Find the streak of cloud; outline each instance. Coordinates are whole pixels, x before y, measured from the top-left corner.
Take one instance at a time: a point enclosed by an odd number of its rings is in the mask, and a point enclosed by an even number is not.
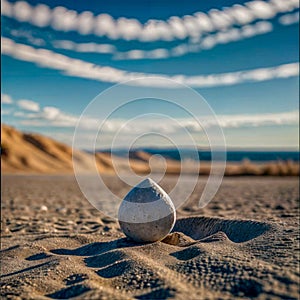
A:
[[[291,25],[299,22],[299,12],[295,12],[297,13],[290,14],[286,14],[280,17],[279,19],[279,23],[283,25]]]
[[[211,87],[229,85],[233,85],[248,82],[257,82],[281,78],[287,78],[299,75],[299,64],[295,63],[285,64],[272,67],[225,73],[205,75],[189,76],[179,74],[171,76],[169,75],[131,72],[107,66],[96,65],[82,60],[76,59],[45,49],[37,49],[23,44],[19,44],[7,38],[2,38],[2,53],[16,59],[29,62],[34,63],[41,67],[48,68],[60,71],[64,74],[70,76],[90,79],[103,82],[118,83],[140,78],[147,78],[147,81],[143,81],[135,84],[143,84],[144,86],[173,88],[177,85],[172,82],[182,83],[189,86],[198,88],[203,87]],[[164,80],[161,78],[167,79],[168,83]]]
[[[230,128],[271,126],[290,125],[299,125],[299,111],[294,111],[275,113],[251,114],[217,115],[218,124],[213,118],[202,116],[200,125],[196,119],[188,118],[177,119],[176,122],[168,118],[158,117],[154,123],[152,114],[148,116],[146,115],[141,118],[134,119],[130,122],[126,119],[107,119],[101,129],[102,133],[115,133],[122,128],[122,132],[129,135],[132,134],[150,132],[157,132],[166,134],[177,133],[183,130],[187,130],[193,133],[202,132],[204,127],[220,125],[223,129]],[[62,111],[56,107],[51,107],[47,106],[42,108],[39,112],[32,112],[28,113],[21,111],[15,112],[15,116],[22,119],[21,124],[31,126],[42,126],[74,128],[79,120],[79,116],[73,115]],[[83,129],[97,131],[97,127],[104,121],[93,117],[86,117],[80,121]]]
[[[17,102],[17,104],[20,108],[28,111],[37,112],[40,110],[40,107],[38,103],[30,100],[22,99]]]
[[[6,94],[1,94],[1,104],[12,104],[13,102],[12,98],[8,95]]]
[[[212,9],[206,13],[201,12],[197,12],[192,15],[186,15],[181,18],[173,16],[166,20],[148,20],[145,24],[141,24],[138,19],[130,19],[122,17],[115,19],[111,16],[107,14],[94,15],[92,12],[86,11],[79,13],[61,6],[56,7],[52,9],[42,3],[34,7],[24,1],[19,1],[12,3],[6,0],[1,0],[2,14],[8,17],[13,18],[20,22],[27,22],[38,27],[42,27],[51,26],[54,30],[66,32],[75,31],[81,35],[93,34],[99,36],[104,36],[110,39],[138,40],[144,42],[149,42],[161,40],[166,41],[181,40],[186,38],[199,40],[203,33],[213,32],[222,30],[226,30],[234,26],[246,25],[259,20],[266,20],[274,18],[279,13],[291,12],[299,7],[299,0],[271,0],[267,2],[257,0],[248,2],[243,5],[234,5],[231,7],[225,7],[219,10]]]

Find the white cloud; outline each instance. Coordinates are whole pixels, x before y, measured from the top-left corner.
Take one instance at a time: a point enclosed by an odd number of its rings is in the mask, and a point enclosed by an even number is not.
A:
[[[25,38],[27,41],[29,43],[36,46],[45,46],[46,44],[45,40],[44,40],[40,38],[34,37],[31,31],[24,30],[20,29],[12,29],[11,31],[10,29],[10,34],[15,37],[21,38]]]
[[[274,113],[251,114],[217,115],[218,125],[212,117],[200,116],[201,124],[196,120],[192,118],[179,118],[175,121],[169,118],[165,118],[151,114],[133,119],[129,123],[127,119],[110,119],[106,120],[101,130],[105,133],[114,133],[122,128],[123,132],[129,135],[132,133],[143,133],[153,131],[168,134],[173,133],[177,133],[181,130],[186,129],[194,133],[203,131],[203,127],[209,127],[219,125],[223,128],[257,127],[264,126],[299,125],[299,110]],[[14,112],[14,116],[21,119],[20,123],[24,125],[43,127],[54,127],[75,128],[80,116],[70,114],[52,106],[47,106],[35,111],[26,112],[22,110]],[[82,128],[95,131],[103,121],[93,117],[84,117],[81,121]],[[22,100],[17,100],[18,104],[30,103],[32,106],[38,102]],[[21,104],[20,108],[24,108]],[[8,94],[7,97],[11,98]]]
[[[19,1],[12,5],[13,16],[19,21],[22,22],[29,22],[31,19],[32,13],[32,9],[30,5],[27,2],[23,1]]]
[[[60,31],[70,31],[75,30],[77,29],[78,21],[78,16],[76,11],[70,10],[69,10],[64,7],[58,6],[60,7],[55,7],[52,12],[51,24],[54,29]]]
[[[218,116],[218,121],[222,128],[248,127],[254,127],[272,125],[299,125],[299,111],[290,111],[292,112],[270,113],[261,114],[257,114],[249,115],[251,114],[233,115],[222,115]]]
[[[31,119],[34,119],[42,121],[43,120],[48,121],[45,123],[49,126],[64,127],[75,127],[78,118],[71,115],[63,112],[59,109],[55,107],[48,106],[43,108],[41,112],[35,116],[31,116]]]
[[[33,101],[29,100],[21,99],[23,100],[19,100],[17,103],[19,107],[25,110],[36,112],[38,112],[40,109],[39,104]]]
[[[194,16],[195,20],[198,24],[201,29],[201,31],[206,32],[211,32],[215,30],[212,20],[210,19],[208,15],[202,12],[197,12],[193,14],[195,15]]]
[[[13,114],[14,117],[27,117],[28,113],[26,113],[23,111],[15,111]]]
[[[162,48],[157,48],[159,49],[151,50],[149,51],[148,56],[151,59],[156,59],[167,58],[169,55],[167,50]]]
[[[137,39],[141,33],[142,31],[142,26],[140,22],[138,20],[134,19],[127,19],[122,17],[117,20],[116,29],[119,33],[120,37],[122,37],[126,40],[130,40]],[[98,25],[99,27],[99,22]]]
[[[193,76],[187,76],[180,74],[171,76],[167,75],[144,73],[136,73],[106,66],[95,65],[91,63],[77,59],[75,59],[44,49],[38,49],[22,44],[18,44],[11,40],[6,38],[2,38],[2,53],[13,57],[20,60],[34,63],[42,67],[53,69],[61,71],[65,74],[71,76],[96,80],[104,82],[117,83],[130,80],[136,78],[148,78],[147,82],[143,81],[141,84],[154,87],[175,87],[171,80],[167,85],[161,78],[172,80],[194,87],[210,87],[226,85],[232,85],[247,82],[269,80],[279,78],[286,78],[299,75],[299,63],[292,63],[273,67],[227,73]]]
[[[263,34],[273,31],[272,23],[265,21],[260,21],[253,24],[243,26],[239,28],[232,28],[213,34],[206,35],[202,40],[201,43],[185,44],[181,44],[171,48],[159,48],[151,50],[134,49],[129,51],[122,52],[117,50],[116,47],[110,44],[84,43],[78,43],[68,40],[56,40],[51,43],[57,49],[64,49],[79,52],[113,54],[113,59],[120,60],[128,60],[151,59],[164,59],[172,57],[181,56],[188,53],[193,53],[201,51],[201,50],[210,49],[220,44],[225,44]]]
[[[1,94],[1,104],[12,104],[13,102],[12,98],[8,95],[6,94]]]
[[[235,4],[229,9],[230,8],[225,8],[225,10],[229,16],[233,17],[238,24],[243,25],[251,23],[255,18],[254,14],[246,7],[241,5]]]
[[[170,17],[168,21],[168,25],[170,26],[171,34],[177,39],[183,39],[187,37],[187,31],[181,19],[178,17],[172,16],[174,17]]]
[[[288,112],[275,113],[255,114],[247,114],[225,115],[216,115],[218,123],[223,129],[228,128],[252,127],[267,126],[292,125],[299,125],[299,111],[292,111]],[[201,119],[201,125],[194,119],[178,119],[178,125],[174,122],[170,122],[169,120],[164,120],[163,122],[156,122],[154,126],[150,119],[144,125],[142,120],[141,122],[142,124],[138,124],[138,126],[131,126],[137,128],[143,128],[144,131],[158,130],[164,132],[172,133],[177,132],[183,128],[195,133],[203,131],[203,127],[209,127],[217,125],[216,121],[212,118],[203,116]],[[129,133],[134,128],[128,128]],[[162,123],[164,127],[161,126]]]
[[[260,21],[254,24],[242,26],[241,28],[232,28],[226,31],[221,31],[215,34],[209,35],[202,40],[201,45],[201,49],[209,49],[214,47],[219,44],[226,44],[231,42],[240,40],[267,33],[272,31],[273,29],[272,23],[264,21]]]
[[[1,109],[1,114],[2,116],[7,115],[11,115],[12,111],[11,109]]]
[[[260,1],[256,0],[257,1],[253,1],[246,3],[246,5],[250,10],[252,14],[256,17],[260,19],[268,19],[273,18],[276,14],[277,13],[276,9],[272,4],[271,2],[267,3],[269,2]]]
[[[38,4],[34,9],[32,13],[32,18],[31,23],[39,27],[45,27],[50,23],[51,17],[51,11],[49,7],[43,4]]]
[[[280,17],[278,21],[279,21],[280,24],[285,25],[291,25],[299,22],[299,12],[295,12],[297,13],[290,14],[286,14]]]
[[[116,52],[116,49],[114,45],[108,44],[87,43],[77,43],[67,40],[57,40],[53,41],[53,46],[58,49],[62,49],[71,50],[78,52],[87,53],[97,53],[108,54],[112,54]]]
[[[1,0],[1,14],[6,15],[4,16],[10,17],[12,16],[13,6],[10,2],[6,1],[3,1]]]
[[[290,111],[290,112],[255,114],[220,115],[217,115],[218,124],[223,128],[253,127],[263,126],[290,125],[299,125],[299,111]],[[201,117],[202,123],[200,124],[194,119],[176,119],[177,123],[169,119],[163,119],[163,122],[153,122],[153,118],[140,118],[130,123],[127,128],[124,128],[124,131],[129,134],[132,132],[137,133],[135,132],[145,133],[143,132],[157,131],[163,133],[175,133],[182,129],[186,129],[192,132],[202,132],[202,126],[208,127],[216,125],[216,122],[209,117],[205,118],[205,117]],[[111,132],[115,132],[125,124],[126,120],[109,120],[107,128],[112,128]]]
[[[14,116],[22,119],[21,124],[26,125],[41,127],[55,127],[74,128],[79,120],[79,117],[62,111],[59,108],[51,106],[47,106],[38,111],[27,113],[23,111],[18,111],[14,113]],[[88,129],[95,129],[97,124],[98,124],[99,120],[92,118],[84,118],[81,122],[83,128]]]
[[[142,50],[133,50],[126,52],[115,52],[114,56],[113,58],[118,60],[122,59],[123,60],[129,60],[148,59],[157,59],[168,58],[171,56],[170,51],[171,50],[160,48],[146,51]]]
[[[263,34],[270,32],[273,30],[273,26],[272,23],[264,21],[260,21],[253,25],[246,25],[241,28],[241,36],[245,38],[247,38]]]
[[[273,29],[272,23],[264,21],[260,21],[254,24],[242,26],[241,28],[231,28],[224,31],[221,31],[215,34],[211,34],[207,35],[202,39],[200,43],[194,44],[184,44],[178,45],[172,48],[167,49],[162,48],[151,50],[144,50],[136,49],[124,52],[115,51],[113,58],[117,60],[127,60],[134,59],[132,60],[143,59],[150,59],[167,58],[185,55],[185,54],[189,53],[198,52],[202,50],[210,49],[220,44],[225,44],[241,40],[255,36],[267,33],[272,31]]]
[[[225,11],[221,11],[216,9],[211,9],[209,12],[209,16],[213,24],[215,29],[219,30],[223,30],[228,28],[232,26],[234,23],[232,16]]]
[[[173,16],[166,20],[148,20],[145,24],[141,24],[137,19],[130,19],[122,17],[115,19],[107,14],[102,14],[95,16],[92,12],[86,11],[79,13],[61,6],[51,9],[43,3],[34,7],[24,1],[18,1],[12,4],[6,0],[2,0],[2,14],[8,17],[12,17],[21,22],[27,22],[40,27],[50,26],[54,29],[60,31],[75,31],[82,35],[93,34],[100,36],[105,36],[111,39],[138,40],[147,42],[160,40],[169,41],[177,39],[184,39],[188,36],[191,40],[198,39],[204,33],[228,29],[236,25],[244,25],[249,24],[257,20],[264,20],[271,19],[280,13],[289,12],[299,7],[299,2],[294,0],[271,0],[267,2],[257,0],[248,2],[244,5],[236,5],[218,10],[212,9],[206,13],[201,12],[197,12],[192,15],[186,15],[181,18]]]
[[[282,0],[271,0],[270,3],[275,7],[276,11],[280,12],[281,13],[288,12],[294,10],[294,9],[299,7],[299,1],[297,0],[296,1],[292,0],[286,0],[288,1]]]
[[[253,114],[219,115],[217,115],[218,123],[210,117],[201,116],[201,125],[194,118],[177,119],[175,123],[174,120],[150,115],[137,118],[128,122],[128,119],[107,119],[101,128],[102,133],[117,133],[121,128],[123,133],[129,135],[150,132],[157,132],[165,134],[173,134],[178,133],[183,130],[188,130],[193,133],[202,132],[204,127],[209,127],[219,125],[224,129],[227,128],[253,127],[268,126],[299,125],[299,111],[294,111],[275,113]],[[44,107],[41,112],[31,113],[18,112],[14,114],[22,119],[21,123],[24,125],[37,126],[58,127],[73,128],[76,126],[79,116],[72,115],[62,111],[55,107]],[[80,122],[83,129],[96,131],[103,120],[99,120],[95,118],[87,117]]]
[[[91,12],[85,11],[78,16],[78,30],[80,34],[85,35],[92,33],[94,24],[94,16]]]
[[[45,119],[49,120],[53,120],[59,117],[60,115],[61,117],[61,112],[58,108],[54,107],[50,107],[48,106],[43,108],[42,115]]]
[[[59,127],[70,127],[74,128],[79,120],[79,117],[62,111],[58,107],[47,106],[43,107],[41,111],[35,114],[31,114],[27,115],[27,119],[29,119],[37,124],[46,126]],[[97,124],[100,121],[94,118],[88,118],[86,117],[81,120],[82,127],[86,129],[95,129]]]

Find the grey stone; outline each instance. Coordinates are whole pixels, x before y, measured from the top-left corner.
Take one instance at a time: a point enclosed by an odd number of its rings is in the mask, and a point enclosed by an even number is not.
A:
[[[143,181],[133,188],[124,198],[119,208],[118,218],[120,226],[126,236],[137,242],[154,242],[163,239],[172,229],[175,223],[176,217],[176,210],[171,199],[165,191],[151,179],[149,178]]]

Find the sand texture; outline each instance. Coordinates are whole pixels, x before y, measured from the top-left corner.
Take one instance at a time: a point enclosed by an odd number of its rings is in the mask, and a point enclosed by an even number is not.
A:
[[[127,239],[120,230],[117,221],[105,216],[94,208],[83,197],[72,175],[57,176],[25,175],[3,175],[2,180],[1,299],[185,299],[298,299],[299,291],[299,233],[298,229],[299,189],[298,178],[260,177],[225,178],[221,188],[215,198],[203,209],[198,209],[195,202],[202,190],[205,178],[201,179],[188,204],[178,209],[178,218],[173,231],[164,241],[148,244],[136,244]],[[111,175],[106,175],[112,189],[119,193],[127,192],[128,187],[120,183]],[[166,176],[161,184],[163,188],[169,191],[176,178]]]

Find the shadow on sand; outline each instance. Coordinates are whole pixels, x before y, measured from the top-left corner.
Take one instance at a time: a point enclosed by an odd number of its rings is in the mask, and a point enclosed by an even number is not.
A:
[[[262,222],[243,220],[228,220],[216,218],[196,217],[192,217],[177,220],[172,233],[165,239],[161,242],[168,244],[185,248],[181,251],[170,253],[170,255],[182,261],[191,259],[201,254],[201,250],[195,246],[191,246],[200,243],[220,242],[241,243],[249,241],[260,236],[272,228],[272,225]],[[145,245],[136,243],[126,238],[121,238],[116,240],[105,242],[96,242],[85,245],[75,249],[53,249],[50,252],[56,255],[66,255],[83,256],[85,265],[89,268],[93,268],[98,275],[103,278],[114,278],[125,274],[134,272],[143,274],[144,269],[139,267],[123,248],[130,248],[139,247]],[[79,273],[78,276],[66,284],[66,288],[60,290],[46,296],[57,299],[62,299],[79,296],[89,291],[91,289],[83,283],[85,279]],[[165,288],[158,283],[154,282],[150,294],[148,289],[146,293],[135,297],[138,299],[157,299],[166,299],[174,296],[174,292],[167,287]],[[28,257],[27,260],[37,260],[47,258],[46,254],[41,253],[34,256]]]

